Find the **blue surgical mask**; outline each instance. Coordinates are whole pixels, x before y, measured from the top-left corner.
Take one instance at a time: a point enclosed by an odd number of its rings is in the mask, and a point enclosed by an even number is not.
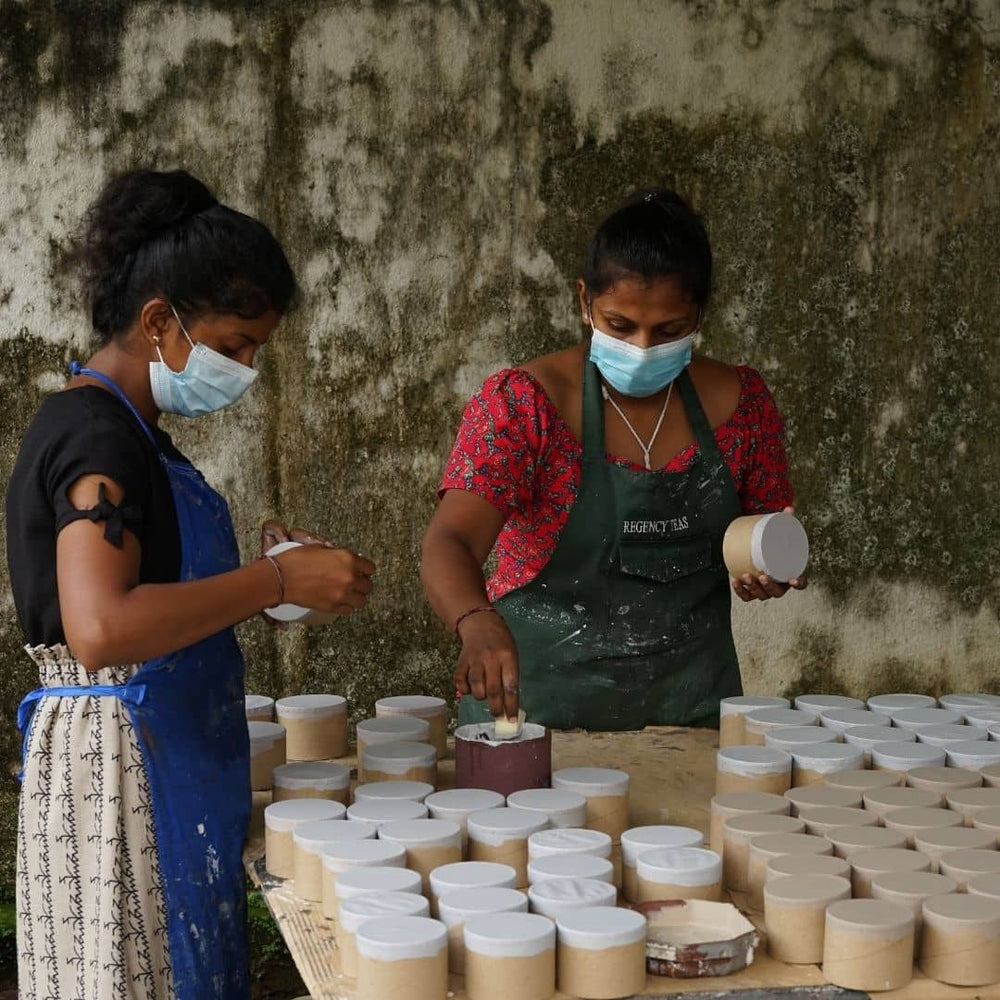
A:
[[[676,378],[691,361],[695,332],[672,342],[646,348],[642,348],[599,331],[591,323],[592,335],[589,358],[598,368],[603,378],[618,392],[631,397],[648,397],[663,389]]]
[[[165,363],[158,345],[159,361],[150,362],[150,384],[154,402],[160,411],[177,414],[192,418],[219,410],[237,401],[257,378],[257,371],[221,354],[202,344],[193,342],[172,304],[171,309],[191,347],[184,369],[177,373]]]

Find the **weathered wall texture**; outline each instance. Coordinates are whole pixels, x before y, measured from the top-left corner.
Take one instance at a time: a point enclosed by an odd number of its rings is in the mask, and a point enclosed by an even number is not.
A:
[[[996,333],[1000,304],[995,262],[1000,258],[1000,7],[991,0],[583,0],[168,2],[0,0],[0,477],[7,475],[21,434],[42,394],[60,385],[67,360],[87,352],[88,323],[63,261],[71,230],[108,172],[137,165],[188,166],[233,205],[263,216],[286,242],[306,294],[265,355],[260,386],[231,414],[169,427],[231,501],[248,557],[260,519],[275,514],[353,545],[378,560],[380,589],[368,612],[339,627],[277,636],[253,622],[242,629],[253,689],[274,693],[320,687],[344,692],[362,715],[379,692],[447,691],[454,647],[425,606],[417,577],[418,539],[433,507],[435,482],[464,400],[488,372],[571,342],[580,335],[570,286],[592,225],[620,197],[639,184],[673,183],[705,213],[719,263],[717,295],[708,320],[704,350],[761,368],[785,413],[798,502],[815,546],[810,592],[734,612],[748,690],[1000,689],[998,635],[1000,365]],[[0,706],[8,720],[32,676],[6,588],[0,590]],[[5,760],[16,756],[11,724],[1,737]]]

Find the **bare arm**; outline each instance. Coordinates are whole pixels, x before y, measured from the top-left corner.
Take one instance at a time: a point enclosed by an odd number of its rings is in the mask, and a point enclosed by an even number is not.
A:
[[[482,566],[489,554],[504,523],[503,516],[492,504],[473,494],[462,490],[450,490],[445,493],[423,538],[421,576],[428,599],[437,614],[449,628],[454,628],[459,617],[472,608],[490,606]],[[516,717],[518,709],[518,661],[515,640],[499,614],[479,613],[465,618],[458,629],[463,648],[455,671],[455,682],[459,692],[487,700],[493,716]]]

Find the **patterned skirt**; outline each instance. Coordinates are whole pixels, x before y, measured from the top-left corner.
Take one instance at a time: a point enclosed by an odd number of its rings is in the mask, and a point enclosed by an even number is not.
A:
[[[114,696],[46,697],[37,702],[30,729],[19,811],[17,881],[17,930],[19,995],[22,1000],[165,1000],[174,997],[165,907],[150,792],[144,762],[127,708]],[[27,651],[39,668],[41,687],[123,685],[136,673],[137,665],[87,672],[63,645],[30,647]]]

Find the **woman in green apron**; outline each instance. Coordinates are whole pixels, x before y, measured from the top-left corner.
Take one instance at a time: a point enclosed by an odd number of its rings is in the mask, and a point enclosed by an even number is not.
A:
[[[578,291],[586,342],[491,376],[467,406],[441,486],[441,501],[424,539],[422,577],[433,608],[463,643],[455,676],[462,723],[525,711],[531,720],[553,727],[627,731],[651,724],[699,725],[715,721],[719,699],[742,692],[730,621],[730,586],[743,601],[775,599],[806,585],[805,578],[782,585],[764,576],[728,580],[721,553],[724,530],[737,515],[792,509],[781,418],[759,373],[690,353],[708,302],[712,269],[711,247],[701,221],[677,194],[650,190],[634,196],[602,222],[591,243]],[[482,566],[493,551],[497,568],[487,581]]]

